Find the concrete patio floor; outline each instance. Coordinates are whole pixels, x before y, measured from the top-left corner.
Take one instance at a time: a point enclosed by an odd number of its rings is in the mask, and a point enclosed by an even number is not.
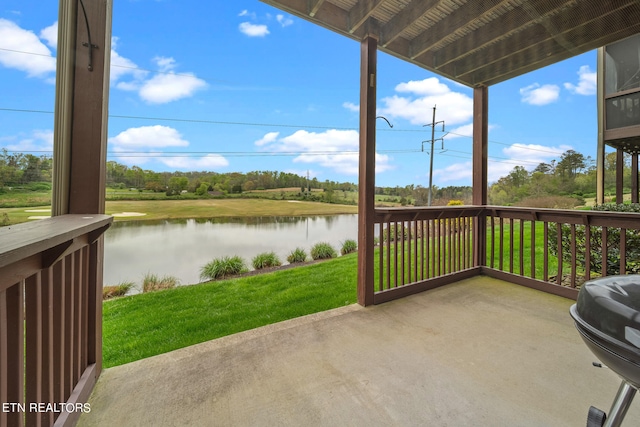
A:
[[[591,367],[594,358],[579,336],[568,313],[572,301],[486,277],[478,277],[367,309],[354,305],[275,324],[105,370],[90,399],[91,413],[82,415],[78,426],[493,426],[584,426],[590,404],[608,412],[620,381],[610,370]],[[623,425],[640,425],[640,401],[633,404]]]

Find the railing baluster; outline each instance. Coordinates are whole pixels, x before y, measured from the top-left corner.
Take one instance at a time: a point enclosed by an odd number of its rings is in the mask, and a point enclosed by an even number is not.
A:
[[[2,382],[0,386],[0,403],[13,403],[21,405],[25,405],[24,394],[24,299],[24,283],[22,281],[0,292],[0,378]],[[22,426],[24,413],[13,410],[9,412],[0,411],[0,425],[7,426]]]
[[[587,224],[584,226],[585,230],[585,282],[591,279],[591,226]]]
[[[500,226],[499,235],[499,270],[503,271],[504,269],[504,235],[504,220],[501,216],[499,219],[499,228]]]
[[[431,224],[431,232],[432,230],[431,237],[431,277],[436,277],[438,274],[436,270],[436,261],[438,257],[438,253],[436,244],[438,239],[438,234],[436,230],[437,220],[433,220],[429,221]]]
[[[75,383],[73,377],[73,339],[75,326],[74,321],[74,288],[73,283],[74,279],[75,267],[74,263],[75,257],[73,253],[64,258],[66,263],[65,270],[67,273],[64,280],[65,294],[65,316],[64,320],[66,327],[64,346],[65,357],[64,358],[64,377],[63,375],[65,400],[67,400],[71,394]]]
[[[413,220],[413,225],[414,233],[413,240],[413,276],[415,281],[418,282],[418,236],[422,237],[423,236],[418,234],[418,221]]]
[[[608,230],[606,226],[603,226],[601,236],[602,236],[601,241],[602,239],[601,246],[601,276],[603,277],[607,276],[608,250]]]
[[[401,223],[400,235],[401,247],[401,267],[400,265],[401,273],[401,279],[400,284],[403,285],[406,283],[405,280],[405,268],[406,264],[405,257],[405,239],[406,241],[405,232],[405,223],[403,220]]]
[[[490,219],[491,229],[491,243],[490,262],[490,266],[491,268],[495,268],[495,252],[496,248],[495,235],[495,219],[492,215],[488,218]]]
[[[421,234],[420,245],[420,253],[421,253],[420,257],[421,261],[420,268],[420,280],[424,280],[425,276],[425,244],[426,240],[425,231],[424,220],[421,220],[420,223]]]
[[[624,275],[626,274],[626,229],[620,229],[620,270],[619,274]]]
[[[391,238],[391,223],[387,221],[386,226],[386,255],[387,253],[386,262],[386,289],[391,289],[391,242],[390,244]]]
[[[530,232],[531,236],[530,251],[530,269],[531,267],[530,275],[531,279],[536,277],[536,238],[535,234],[536,228],[536,223],[533,219],[530,223]]]
[[[558,266],[556,282],[558,285],[562,285],[563,273],[563,259],[562,236],[562,228],[560,223],[556,223],[557,237]]]
[[[412,244],[412,223],[411,220],[408,224],[408,231],[407,235],[408,243],[408,254],[407,252],[408,258],[407,267],[408,283],[412,283],[412,248],[411,250]]]
[[[66,401],[64,389],[64,381],[63,377],[64,369],[64,348],[65,330],[64,317],[65,287],[63,286],[65,273],[63,262],[57,262],[52,268],[51,281],[52,315],[51,335],[52,343],[52,365],[53,397],[55,402],[59,402]],[[54,291],[54,283],[60,284]]]
[[[576,287],[576,270],[577,266],[576,257],[576,228],[575,224],[571,224],[570,228],[571,232],[571,246],[570,244],[571,250],[571,287],[574,288]]]
[[[399,228],[397,220],[395,223],[394,221],[394,274],[394,287],[398,287],[398,248],[399,244],[398,239],[398,234]]]
[[[514,268],[514,234],[514,220],[510,218],[509,223],[509,236],[510,234],[509,241],[509,272],[513,274]]]
[[[524,220],[520,219],[519,222],[519,273],[522,277],[524,274]]]
[[[549,278],[549,257],[548,259],[549,251],[549,247],[548,222],[543,222],[543,280],[548,283]]]

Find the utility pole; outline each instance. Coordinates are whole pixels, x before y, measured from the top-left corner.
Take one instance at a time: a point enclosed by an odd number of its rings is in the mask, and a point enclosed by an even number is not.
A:
[[[442,123],[442,130],[444,133],[444,121],[435,122],[436,116],[436,106],[433,107],[433,114],[432,123],[423,126],[432,126],[431,141],[430,162],[429,181],[428,206],[431,206],[432,202],[432,182],[433,172],[434,150],[434,144],[436,140],[435,137],[435,125]],[[424,151],[424,144],[423,149]]]

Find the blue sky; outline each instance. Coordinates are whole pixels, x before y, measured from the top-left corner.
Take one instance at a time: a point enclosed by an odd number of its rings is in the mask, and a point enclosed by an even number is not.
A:
[[[357,182],[359,76],[360,44],[255,0],[232,1],[156,0],[119,0],[114,2],[108,159],[157,171],[211,170],[218,172],[280,170],[329,180]],[[489,88],[489,181],[494,181],[519,165],[531,170],[539,163],[557,159],[569,148],[595,158],[597,135],[595,83],[596,55],[593,51]],[[429,160],[428,143],[421,152],[422,141],[429,139],[433,105],[437,105],[437,121],[444,120],[447,137],[436,145],[434,161],[434,186],[471,185],[471,154],[472,90],[380,52],[378,56],[378,110],[395,126],[391,129],[378,119],[376,184],[381,186],[428,185]],[[0,148],[43,155],[52,150],[54,95],[58,2],[33,0],[3,0],[0,13]]]

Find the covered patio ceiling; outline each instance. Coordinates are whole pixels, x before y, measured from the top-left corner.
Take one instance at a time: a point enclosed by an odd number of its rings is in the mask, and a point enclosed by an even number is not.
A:
[[[640,3],[636,0],[260,0],[266,3],[353,39],[360,41],[368,34],[378,38],[378,49],[460,83],[473,87],[492,85],[619,40],[640,32]]]

